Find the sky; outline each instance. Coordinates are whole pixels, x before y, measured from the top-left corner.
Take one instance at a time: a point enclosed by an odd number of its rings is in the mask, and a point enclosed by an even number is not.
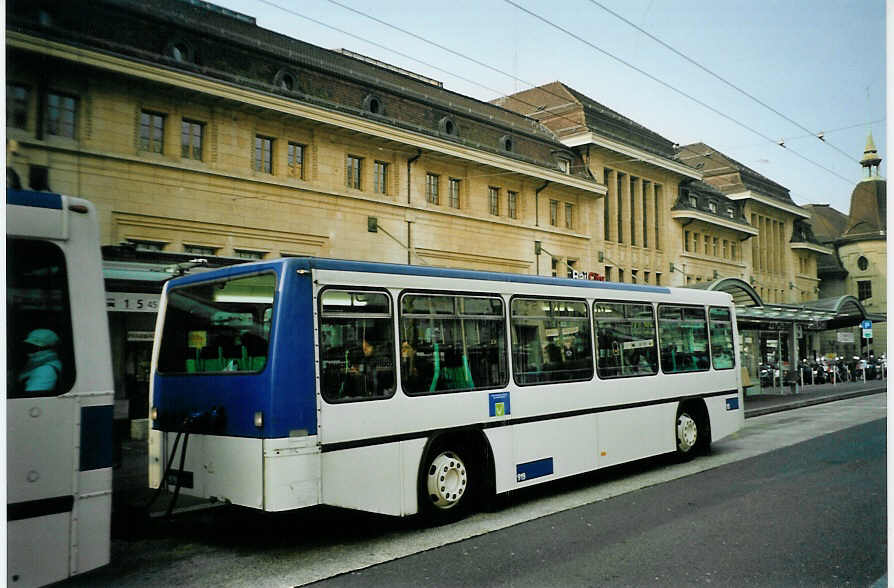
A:
[[[452,0],[448,2],[328,0],[213,0],[215,4],[255,17],[259,26],[327,49],[344,48],[444,82],[444,88],[485,101],[558,80],[681,146],[701,141],[789,189],[796,204],[826,203],[847,214],[853,187],[865,174],[859,163],[870,130],[882,159],[881,175],[886,176],[885,4],[883,0],[565,0],[561,3],[538,0]]]

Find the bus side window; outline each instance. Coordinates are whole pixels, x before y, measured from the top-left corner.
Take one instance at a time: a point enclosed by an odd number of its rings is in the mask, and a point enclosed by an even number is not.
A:
[[[662,369],[666,373],[702,371],[709,369],[708,337],[705,311],[703,307],[659,305],[659,327]]]
[[[339,402],[387,398],[393,395],[395,388],[393,326],[390,297],[385,293],[365,291],[352,291],[332,289],[324,291],[321,297],[320,330],[320,355],[321,393],[327,402]]]
[[[657,373],[658,366],[655,325],[651,304],[595,301],[593,307],[594,325],[597,335],[597,369],[600,378],[609,378],[629,376],[650,375]]]
[[[7,398],[51,396],[63,394],[70,390],[75,380],[72,329],[65,255],[57,245],[45,241],[7,238]]]
[[[400,333],[401,347],[401,381],[404,391],[411,395],[501,387],[508,383],[508,366],[505,341],[505,325],[502,299],[494,297],[406,294],[401,299]]]
[[[714,369],[730,369],[734,367],[734,354],[732,322],[729,308],[711,307],[709,311],[710,329],[711,351]]]
[[[593,363],[589,317],[586,303],[582,301],[558,299],[513,298],[511,306],[512,355],[516,384],[527,385],[590,380],[593,375]]]

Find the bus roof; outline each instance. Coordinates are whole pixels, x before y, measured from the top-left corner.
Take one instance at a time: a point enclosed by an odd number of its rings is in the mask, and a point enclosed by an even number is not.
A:
[[[62,210],[62,197],[60,194],[45,192],[40,192],[25,190],[18,190],[7,188],[7,205],[15,205]]]
[[[643,285],[563,278],[559,278],[509,273],[445,268],[425,266],[309,257],[294,257],[248,263],[197,273],[174,279],[169,282],[172,287],[269,269],[284,266],[298,270],[325,270],[400,275],[494,281],[517,283],[570,286],[608,290],[616,290],[667,294],[671,292],[670,288],[661,286]]]

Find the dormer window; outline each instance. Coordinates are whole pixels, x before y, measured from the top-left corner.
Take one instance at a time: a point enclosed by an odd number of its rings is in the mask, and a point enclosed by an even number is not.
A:
[[[499,145],[501,150],[507,152],[512,152],[514,147],[512,138],[507,135],[503,135],[505,136],[501,137]]]
[[[698,208],[698,199],[696,196],[690,195],[688,198],[689,206],[693,208]]]
[[[558,166],[561,172],[565,174],[571,174],[571,163],[568,159],[560,158],[558,161]]]
[[[273,81],[273,85],[277,88],[288,92],[292,92],[298,89],[298,77],[295,72],[287,69],[281,69],[276,74]]]
[[[363,109],[370,114],[382,116],[385,115],[385,111],[384,104],[380,97],[374,94],[369,94],[364,98],[363,105]]]
[[[735,218],[735,214],[736,212],[735,207],[730,206],[729,208],[728,206],[726,211],[729,218]]]
[[[175,40],[168,44],[166,52],[168,56],[178,63],[195,63],[196,61],[195,53],[192,47],[187,42],[180,40]]]
[[[717,212],[717,202],[712,200],[708,202],[708,210],[713,213]]]

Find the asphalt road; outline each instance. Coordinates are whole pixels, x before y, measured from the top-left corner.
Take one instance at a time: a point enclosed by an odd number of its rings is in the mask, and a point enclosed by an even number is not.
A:
[[[787,449],[804,442],[820,442],[826,435],[886,418],[886,393],[747,419],[744,430],[714,445],[712,454],[680,465],[663,456],[515,492],[495,511],[476,514],[460,522],[437,528],[422,528],[415,519],[400,519],[325,507],[271,515],[251,510],[228,507],[156,521],[143,528],[125,524],[113,536],[111,565],[66,581],[62,586],[295,586],[329,578],[336,583],[442,585],[504,583],[557,586],[560,573],[566,584],[678,584],[706,582],[718,573],[717,584],[790,584],[769,576],[751,576],[764,567],[790,573],[793,566],[805,564],[819,576],[830,557],[874,528],[871,522],[859,522],[859,504],[883,526],[886,515],[884,497],[884,427],[865,448],[857,438],[847,436],[786,459]],[[419,559],[424,561],[422,575],[411,581],[412,571],[381,580],[369,575]],[[711,531],[728,525],[755,533],[747,542],[736,533]],[[874,482],[846,478],[873,471],[880,490],[868,490]],[[877,570],[876,558],[863,565],[862,579],[871,578]],[[630,513],[622,515],[612,505],[633,500]],[[702,481],[721,474],[735,477],[706,486]],[[793,550],[801,544],[813,556],[800,559]],[[481,579],[465,581],[464,573],[481,570]],[[863,548],[864,553],[884,553],[884,545],[875,539],[875,551]],[[695,568],[687,554],[697,554],[704,566]],[[476,556],[491,540],[493,547],[486,558]],[[821,583],[845,585],[832,574]],[[733,562],[743,566],[730,581]],[[649,562],[662,562],[654,576]],[[826,460],[814,460],[824,446]],[[818,583],[805,574],[804,586]],[[815,520],[819,513],[830,521]]]
[[[884,574],[886,563],[886,420],[877,420],[773,452],[484,535],[314,584],[319,587],[388,586],[671,586],[705,584],[724,586],[870,586]]]

